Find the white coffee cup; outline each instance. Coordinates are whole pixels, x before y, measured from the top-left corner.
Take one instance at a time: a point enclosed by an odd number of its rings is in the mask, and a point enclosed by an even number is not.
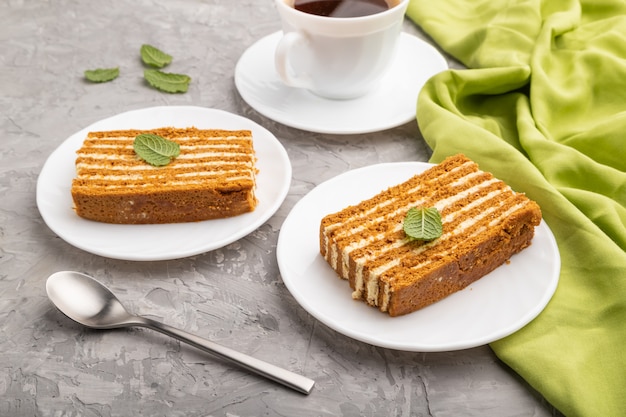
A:
[[[280,77],[286,85],[306,89],[322,97],[333,99],[353,99],[364,95],[375,88],[392,63],[401,31],[405,13],[409,0],[386,0],[391,8],[375,14],[358,17],[333,17],[321,16],[300,11],[294,8],[294,0],[275,0],[283,28],[283,36],[277,46],[275,54],[275,66]]]

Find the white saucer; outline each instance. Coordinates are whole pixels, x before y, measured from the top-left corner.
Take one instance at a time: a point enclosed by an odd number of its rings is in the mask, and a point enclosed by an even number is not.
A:
[[[281,205],[287,194],[291,183],[292,168],[286,151],[274,135],[261,126],[246,118],[220,110],[193,106],[161,106],[125,112],[97,122],[72,135],[51,154],[42,168],[37,184],[37,204],[42,217],[51,230],[71,245],[94,254],[115,259],[138,261],[150,261],[176,259],[199,254],[222,247],[254,231],[272,216]],[[188,223],[133,225],[99,223],[81,218],[74,212],[70,187],[75,174],[76,150],[81,146],[87,132],[101,130],[136,129],[150,129],[164,126],[188,127],[193,126],[203,129],[217,128],[234,130],[247,129],[252,130],[258,170],[256,195],[259,201],[255,211],[230,218]]]
[[[286,86],[280,79],[274,67],[274,51],[283,32],[276,32],[261,39],[246,50],[239,59],[235,71],[235,84],[242,98],[254,109],[265,116],[285,125],[313,132],[337,134],[349,134],[373,132],[392,128],[409,122],[416,118],[416,105],[418,93],[430,77],[448,68],[446,60],[433,46],[412,35],[402,33],[398,52],[389,72],[383,79],[377,89],[360,98],[349,100],[332,100],[319,97],[306,90]]]

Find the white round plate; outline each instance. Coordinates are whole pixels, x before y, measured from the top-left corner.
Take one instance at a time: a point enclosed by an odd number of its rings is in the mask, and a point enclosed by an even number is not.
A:
[[[280,79],[274,67],[274,51],[283,32],[276,32],[261,39],[246,50],[239,59],[235,71],[235,84],[242,98],[254,109],[265,116],[288,126],[314,132],[336,134],[352,134],[379,131],[395,127],[415,120],[418,93],[429,78],[447,68],[447,61],[434,47],[414,36],[402,32],[397,54],[390,70],[384,77],[378,87],[363,97],[350,100],[330,100],[315,95],[306,90],[286,86]]]
[[[277,256],[282,279],[291,293],[303,308],[327,326],[347,336],[373,345],[400,350],[426,352],[459,350],[486,344],[509,335],[527,324],[541,312],[553,295],[559,279],[560,257],[554,237],[544,221],[538,226],[531,246],[512,257],[510,261],[459,292],[425,308],[404,316],[392,317],[361,301],[353,300],[348,282],[340,278],[319,254],[319,223],[324,216],[366,199],[391,186],[402,182],[432,165],[418,162],[376,164],[375,165],[347,172],[319,185],[296,204],[282,225],[278,241]]]
[[[277,139],[263,127],[243,117],[219,110],[189,106],[162,106],[126,112],[97,122],[71,136],[50,155],[42,169],[37,184],[37,205],[46,224],[65,241],[88,252],[110,258],[139,261],[163,260],[181,258],[202,253],[222,247],[254,231],[276,212],[285,198],[290,186],[292,169],[286,151]],[[136,129],[151,129],[165,126],[184,127],[194,126],[201,129],[252,130],[258,171],[256,193],[259,203],[254,211],[230,218],[187,223],[148,225],[122,225],[102,223],[84,219],[75,214],[70,189],[75,173],[76,153],[89,131]]]

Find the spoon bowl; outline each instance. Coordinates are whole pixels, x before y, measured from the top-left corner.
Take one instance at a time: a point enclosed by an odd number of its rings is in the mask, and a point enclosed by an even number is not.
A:
[[[46,282],[46,290],[49,298],[61,312],[71,319],[85,326],[96,329],[108,329],[135,326],[150,328],[189,344],[197,348],[233,362],[246,369],[277,382],[302,393],[309,394],[313,387],[314,381],[310,379],[241,353],[157,321],[129,313],[123,305],[109,289],[90,276],[75,271],[60,271],[51,275]]]
[[[63,271],[54,274],[49,277],[46,283],[47,294],[50,299],[60,311],[73,320],[88,327],[98,329],[110,329],[132,325],[133,317],[110,290],[89,276],[77,272]]]

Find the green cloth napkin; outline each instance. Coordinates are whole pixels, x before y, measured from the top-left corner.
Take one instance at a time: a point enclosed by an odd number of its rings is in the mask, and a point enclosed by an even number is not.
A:
[[[626,416],[626,3],[622,0],[525,0],[411,0],[407,14],[445,50],[470,69],[444,71],[428,81],[418,99],[417,120],[424,137],[433,150],[432,162],[438,162],[448,155],[464,153],[482,167],[539,203],[545,220],[557,238],[562,264],[559,284],[554,296],[544,311],[533,321],[515,334],[490,344],[496,355],[517,372],[566,416]]]

